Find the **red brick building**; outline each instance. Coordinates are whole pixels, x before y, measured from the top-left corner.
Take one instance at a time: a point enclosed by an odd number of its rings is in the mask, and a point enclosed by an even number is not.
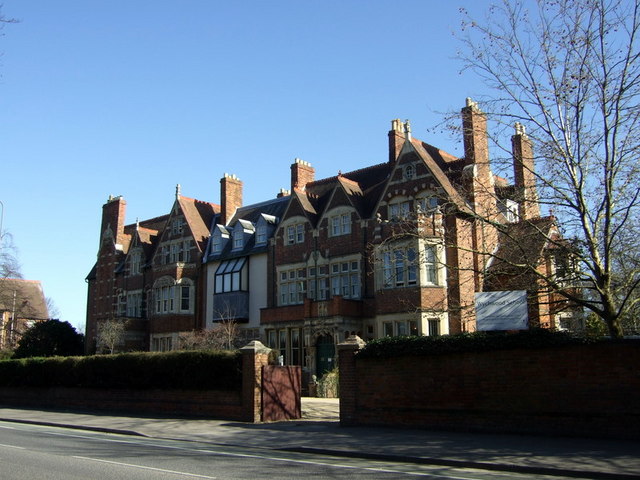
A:
[[[335,345],[353,334],[368,339],[399,335],[435,335],[476,331],[476,293],[496,290],[523,291],[526,326],[556,327],[558,311],[551,296],[530,266],[543,275],[552,274],[556,259],[548,240],[559,234],[553,217],[540,218],[531,143],[519,124],[513,139],[514,186],[493,174],[489,162],[486,117],[470,99],[462,110],[465,157],[457,158],[411,136],[410,125],[394,119],[389,136],[389,161],[329,178],[315,180],[313,166],[297,160],[291,167],[291,198],[272,241],[268,276],[268,305],[260,314],[266,345],[280,350],[286,364],[302,364],[310,374],[321,374],[335,365]],[[524,268],[521,263],[523,247],[530,263]]]
[[[86,333],[86,352],[95,352],[99,324],[114,320],[126,324],[126,335],[120,350],[170,350],[176,347],[179,333],[202,328],[202,302],[201,259],[209,237],[209,229],[214,217],[220,210],[219,206],[182,196],[178,185],[175,200],[169,213],[160,217],[125,225],[126,201],[121,197],[111,197],[103,207],[100,241],[97,261],[87,278],[88,290]]]
[[[279,350],[286,364],[302,365],[308,374],[321,374],[335,365],[335,345],[354,333],[365,339],[399,335],[436,335],[477,330],[476,294],[489,291],[526,291],[525,324],[555,327],[561,315],[555,297],[546,290],[539,277],[554,274],[562,245],[554,217],[540,218],[531,143],[520,125],[512,138],[514,185],[495,175],[490,166],[485,116],[470,99],[462,110],[464,157],[458,158],[411,136],[410,124],[394,119],[389,135],[389,149],[387,161],[325,179],[316,179],[314,167],[298,158],[291,166],[291,191],[255,205],[242,206],[242,182],[231,174],[222,177],[220,206],[183,197],[178,193],[169,215],[124,226],[124,199],[112,198],[104,207],[98,262],[89,277],[87,336],[90,351],[99,321],[116,318],[128,319],[128,346],[155,350],[174,349],[180,332],[214,327],[234,313],[237,323],[271,347]],[[521,267],[521,258],[527,258],[534,269]]]

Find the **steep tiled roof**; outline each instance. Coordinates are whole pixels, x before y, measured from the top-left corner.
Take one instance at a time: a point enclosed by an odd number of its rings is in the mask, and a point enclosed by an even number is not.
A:
[[[178,201],[186,220],[201,251],[204,251],[209,234],[212,221],[216,213],[220,212],[220,206],[186,197],[180,196]]]
[[[44,320],[48,319],[49,315],[43,290],[40,282],[33,280],[11,279],[0,279],[0,311],[15,311],[16,318],[35,320]]]
[[[465,200],[454,186],[433,157],[431,155],[425,148],[422,142],[412,142],[410,143],[405,143],[404,151],[406,146],[411,145],[425,163],[452,203],[461,211],[466,212],[471,212]]]

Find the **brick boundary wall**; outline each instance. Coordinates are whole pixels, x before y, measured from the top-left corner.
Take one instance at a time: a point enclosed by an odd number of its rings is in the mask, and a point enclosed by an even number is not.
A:
[[[584,345],[559,348],[468,353],[426,357],[409,356],[384,359],[359,358],[354,354],[361,346],[353,341],[338,345],[340,376],[340,422],[346,426],[365,425],[410,427],[464,431],[475,431],[640,439],[640,343]]]
[[[61,408],[136,413],[206,417],[227,420],[251,422],[271,421],[282,418],[282,413],[276,418],[268,415],[264,418],[262,396],[264,377],[263,370],[271,372],[286,367],[274,367],[266,369],[270,350],[257,340],[240,349],[243,355],[242,368],[242,387],[235,391],[153,389],[147,390],[75,388],[0,387],[0,406],[38,407],[43,408]],[[301,388],[299,382],[269,382],[269,387],[275,396],[283,399],[282,404],[275,407],[287,412],[286,418],[300,418],[300,409],[294,407],[300,404]],[[272,404],[270,411],[275,410]]]

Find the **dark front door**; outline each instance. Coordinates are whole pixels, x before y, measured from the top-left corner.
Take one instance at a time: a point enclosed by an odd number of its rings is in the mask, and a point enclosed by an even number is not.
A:
[[[332,335],[326,334],[328,335],[323,335],[318,338],[316,344],[316,373],[318,377],[321,377],[324,373],[333,369],[336,367],[335,358],[335,346]]]

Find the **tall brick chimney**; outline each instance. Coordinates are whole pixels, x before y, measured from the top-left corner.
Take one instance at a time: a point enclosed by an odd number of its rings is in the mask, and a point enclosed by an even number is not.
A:
[[[394,163],[396,160],[400,152],[405,141],[405,124],[399,119],[395,119],[391,121],[391,129],[388,133],[389,143],[389,163]]]
[[[304,161],[298,158],[297,157],[291,167],[291,189],[292,191],[296,189],[300,190],[304,190],[307,183],[312,183],[315,179],[315,170],[310,163]]]
[[[230,175],[225,173],[223,178],[220,180],[221,188],[221,221],[222,225],[226,225],[231,219],[237,209],[242,206],[242,193],[243,185],[241,180],[236,175]]]
[[[516,121],[515,128],[515,135],[511,137],[512,144],[512,148],[515,185],[518,193],[516,199],[519,205],[520,219],[527,220],[540,217],[540,212],[537,195],[532,142],[526,134],[524,126]]]
[[[469,199],[473,202],[479,214],[485,216],[492,214],[496,209],[496,204],[494,180],[489,161],[487,126],[486,116],[471,99],[467,98],[465,107],[461,109],[462,116],[465,159],[468,175],[473,178],[469,185]]]
[[[108,201],[103,206],[101,229],[101,246],[103,241],[105,232],[109,229],[113,235],[113,241],[117,244],[122,244],[123,242],[126,208],[126,202],[122,196],[109,196]]]
[[[490,167],[488,146],[487,123],[486,116],[471,99],[467,98],[465,107],[461,109],[465,158],[465,166],[463,172],[467,197],[473,205],[473,209],[480,219],[473,224],[474,274],[476,291],[481,291],[484,280],[483,273],[489,261],[498,244],[498,232],[491,222],[497,219],[499,210],[495,190],[493,174]]]

